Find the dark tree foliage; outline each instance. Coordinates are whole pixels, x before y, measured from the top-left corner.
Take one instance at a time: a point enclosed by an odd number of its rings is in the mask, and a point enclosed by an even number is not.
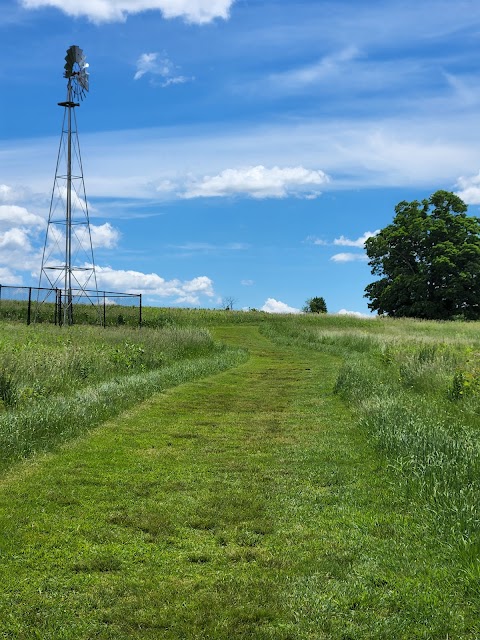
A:
[[[480,318],[480,218],[467,215],[467,205],[453,193],[440,190],[421,202],[400,202],[396,207],[394,220],[377,235],[368,239],[365,245],[372,273],[381,278],[366,287],[365,297],[370,299],[369,308],[396,317],[406,316],[427,319]]]
[[[327,308],[326,303],[323,297],[314,297],[307,300],[304,307],[303,306],[303,311],[307,313],[327,313]]]

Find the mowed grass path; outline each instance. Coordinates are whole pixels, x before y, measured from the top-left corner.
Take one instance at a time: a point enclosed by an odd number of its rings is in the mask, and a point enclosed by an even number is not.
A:
[[[79,639],[101,638],[244,639],[478,638],[474,612],[449,569],[448,552],[433,541],[425,514],[415,513],[357,429],[353,417],[331,390],[340,363],[331,356],[274,346],[253,327],[217,328],[215,337],[251,349],[250,360],[238,368],[170,390],[56,451],[16,467],[0,481],[0,638]]]

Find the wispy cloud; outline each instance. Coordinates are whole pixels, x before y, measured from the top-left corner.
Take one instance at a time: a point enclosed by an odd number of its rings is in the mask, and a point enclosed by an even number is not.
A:
[[[438,109],[427,113],[407,114],[387,119],[372,118],[348,119],[300,119],[295,122],[278,122],[262,126],[198,126],[194,132],[190,127],[147,129],[89,133],[82,135],[82,154],[88,163],[86,186],[90,199],[98,197],[122,200],[137,210],[134,199],[157,201],[191,197],[222,196],[240,194],[267,197],[303,196],[329,189],[439,185],[454,185],[459,175],[470,176],[480,167],[480,129],[476,126],[478,117],[475,110],[458,117],[458,112]],[[0,141],[2,157],[2,182],[15,188],[29,176],[29,190],[47,195],[51,181],[51,158],[55,156],[58,138]],[[285,171],[295,167],[307,182],[302,185],[292,178],[291,184]],[[321,167],[323,171],[315,173],[304,167]],[[276,178],[272,173],[272,167],[280,171]]]
[[[180,18],[190,23],[207,24],[217,18],[228,19],[230,9],[235,0],[102,0],[20,0],[23,7],[27,9],[37,9],[45,7],[54,7],[71,16],[78,17],[83,16],[96,23],[125,21],[128,16],[150,10],[160,11],[166,19]]]
[[[464,107],[472,107],[476,105],[480,102],[480,91],[475,76],[462,75],[444,72],[445,77],[460,105]]]
[[[207,197],[217,197],[239,195],[246,195],[257,199],[270,198],[284,198],[288,196],[317,196],[321,194],[319,187],[330,180],[322,170],[308,170],[301,166],[281,168],[277,166],[269,168],[260,165],[239,169],[227,169],[214,176],[205,176],[202,180],[193,181],[183,195],[184,198]]]
[[[138,80],[148,74],[151,78],[151,84],[158,84],[162,87],[165,88],[171,85],[182,84],[194,80],[194,78],[181,75],[177,73],[179,67],[172,62],[164,52],[161,56],[157,51],[152,53],[142,53],[136,62],[137,70],[134,76],[134,80]],[[153,80],[157,77],[161,77],[162,81],[158,83]]]
[[[341,73],[347,64],[361,56],[359,50],[353,46],[349,46],[341,51],[325,56],[316,62],[301,66],[279,73],[271,74],[267,80],[270,89],[273,87],[282,92],[286,92],[302,90],[320,82],[331,79]]]
[[[199,253],[208,254],[229,251],[242,251],[248,249],[250,245],[246,244],[247,243],[234,242],[221,245],[216,245],[211,243],[201,242],[188,242],[178,245],[172,245],[172,248],[184,251],[190,253]]]

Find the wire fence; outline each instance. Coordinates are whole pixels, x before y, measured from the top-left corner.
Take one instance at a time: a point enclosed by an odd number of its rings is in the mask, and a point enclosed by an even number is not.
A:
[[[119,325],[142,326],[142,295],[107,291],[79,290],[72,290],[69,297],[72,311],[73,324],[95,324],[103,326],[112,326]],[[25,322],[29,324],[36,323],[53,323],[60,326],[64,323],[63,310],[67,301],[65,292],[59,289],[5,285],[0,285],[0,319]]]

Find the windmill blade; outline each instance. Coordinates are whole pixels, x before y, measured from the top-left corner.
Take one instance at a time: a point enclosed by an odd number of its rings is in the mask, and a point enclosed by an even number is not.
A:
[[[89,91],[89,75],[87,71],[83,70],[79,73],[78,77],[78,81],[79,83],[85,91]]]
[[[89,66],[82,49],[76,45],[73,45],[68,48],[65,58],[64,77],[69,79],[74,94],[78,100],[83,100],[86,94],[89,90],[89,74],[87,70]]]

